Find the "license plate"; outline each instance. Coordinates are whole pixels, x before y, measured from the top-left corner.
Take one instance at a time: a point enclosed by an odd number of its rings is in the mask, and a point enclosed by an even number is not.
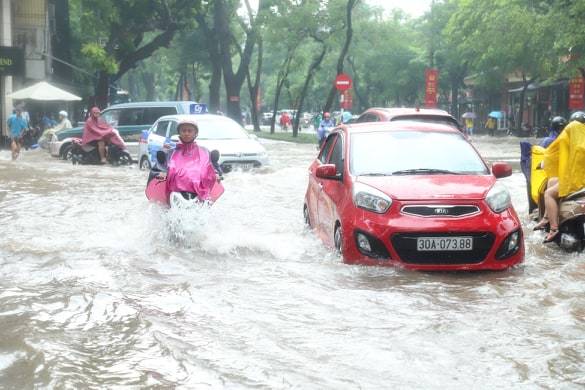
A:
[[[417,251],[469,251],[473,249],[473,237],[419,237],[417,240]]]
[[[255,166],[254,165],[253,163],[243,163],[235,165],[235,167],[245,170],[251,169]]]

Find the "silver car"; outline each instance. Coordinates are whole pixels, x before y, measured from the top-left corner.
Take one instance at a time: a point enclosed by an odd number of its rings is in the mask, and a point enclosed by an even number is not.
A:
[[[156,160],[156,152],[163,149],[164,142],[169,139],[174,142],[178,142],[177,124],[181,121],[186,119],[193,120],[197,123],[199,130],[198,136],[196,140],[197,144],[210,150],[218,150],[220,154],[219,164],[226,173],[234,169],[248,169],[261,167],[269,163],[267,152],[259,142],[256,136],[247,133],[240,124],[229,118],[224,116],[208,114],[198,115],[169,115],[159,118],[148,131],[144,131],[139,142],[139,165],[141,169],[150,169]]]

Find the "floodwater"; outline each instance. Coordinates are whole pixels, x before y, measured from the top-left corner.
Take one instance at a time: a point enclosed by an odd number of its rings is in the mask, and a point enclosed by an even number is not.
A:
[[[564,253],[554,245],[542,246],[543,233],[533,233],[528,219],[523,176],[519,171],[519,139],[479,137],[473,142],[489,161],[502,160],[514,163],[514,176],[502,180],[513,192],[513,202],[525,225],[527,252],[524,264],[508,271],[475,273],[423,273],[390,268],[343,265],[303,224],[302,203],[307,181],[307,168],[316,151],[313,145],[266,144],[273,166],[254,173],[235,172],[226,176],[224,196],[209,210],[196,214],[173,214],[147,202],[143,193],[146,174],[133,167],[74,166],[50,157],[42,150],[25,152],[20,160],[12,164],[7,150],[0,151],[0,389],[120,388],[401,389],[583,388],[585,384],[585,255]]]

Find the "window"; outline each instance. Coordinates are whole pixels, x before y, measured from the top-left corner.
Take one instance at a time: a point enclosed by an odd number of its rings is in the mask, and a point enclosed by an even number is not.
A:
[[[138,125],[151,124],[155,122],[153,121],[149,123],[144,123],[144,108],[128,108],[126,109],[122,109],[119,120],[119,126],[125,126]]]
[[[158,136],[166,137],[166,132],[169,122],[170,121],[161,121],[157,123],[157,126],[155,130],[155,134],[160,135]]]
[[[329,152],[335,141],[336,134],[332,134],[330,135],[329,135],[325,142],[326,142],[319,156],[319,160],[323,163],[327,163],[327,158],[329,154]]]
[[[120,110],[114,109],[110,110],[106,110],[102,113],[102,117],[104,121],[113,127],[117,127],[119,122]]]
[[[366,113],[359,117],[357,121],[358,122],[362,123],[363,122],[377,122],[378,120],[378,119],[377,115],[370,113]]]
[[[145,108],[144,117],[144,125],[148,125],[153,123],[161,117],[167,115],[172,115],[177,114],[177,109],[173,106],[169,107],[151,107]]]
[[[408,171],[417,171],[433,170],[465,174],[490,174],[485,165],[475,150],[460,133],[452,133],[407,130],[401,131],[358,133],[351,135],[350,170],[355,175],[381,175],[404,174]]]
[[[328,162],[335,165],[337,174],[343,174],[343,140],[341,136],[337,136],[337,142],[336,142]]]

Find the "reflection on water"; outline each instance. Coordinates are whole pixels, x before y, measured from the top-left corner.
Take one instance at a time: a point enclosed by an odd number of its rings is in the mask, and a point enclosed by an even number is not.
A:
[[[41,151],[27,152],[18,163],[9,162],[9,152],[0,150],[0,388],[111,388],[115,387],[264,388],[575,388],[585,386],[585,295],[582,288],[585,272],[583,254],[565,254],[554,246],[541,246],[542,233],[532,233],[528,219],[524,181],[516,163],[513,176],[502,180],[511,191],[516,208],[526,227],[527,258],[522,266],[501,273],[421,273],[398,269],[344,265],[304,227],[301,210],[309,162],[316,152],[312,145],[267,144],[273,165],[259,173],[239,172],[226,176],[224,195],[212,208],[196,214],[174,214],[147,202],[143,194],[146,175],[135,167],[78,167],[48,157]],[[473,141],[488,161],[516,161],[520,158],[517,138],[489,138],[479,136]]]

